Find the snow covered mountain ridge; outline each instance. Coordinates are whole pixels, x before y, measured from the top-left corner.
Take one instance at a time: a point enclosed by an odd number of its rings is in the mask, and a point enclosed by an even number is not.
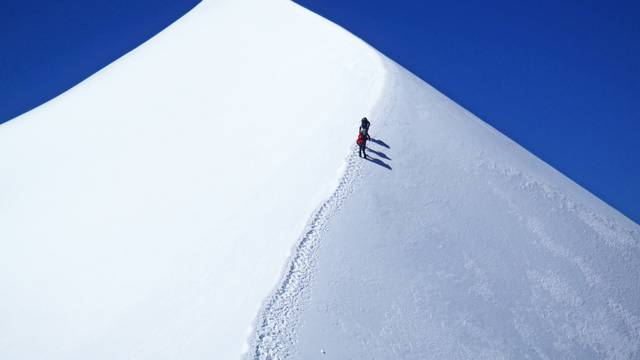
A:
[[[6,293],[0,300],[0,357],[8,359],[37,358],[212,358],[216,359],[347,358],[601,358],[634,359],[640,355],[640,286],[640,227],[352,35],[288,1],[242,1],[205,1],[157,36],[61,96],[0,127],[0,198],[0,285]],[[357,158],[352,150],[358,123],[363,114],[373,120],[369,161]]]

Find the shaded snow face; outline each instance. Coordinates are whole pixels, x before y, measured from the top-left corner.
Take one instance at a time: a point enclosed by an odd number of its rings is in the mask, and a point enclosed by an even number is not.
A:
[[[371,136],[379,141],[368,142],[372,159],[365,161],[353,154],[341,189],[325,205],[335,210],[319,214],[303,239],[297,254],[313,251],[313,255],[295,257],[285,279],[302,279],[303,287],[284,282],[268,304],[288,303],[289,307],[266,307],[259,320],[254,358],[330,359],[637,359],[640,355],[640,230],[638,226],[389,60],[388,80],[382,97],[371,114]],[[347,196],[340,196],[342,187],[352,189]]]

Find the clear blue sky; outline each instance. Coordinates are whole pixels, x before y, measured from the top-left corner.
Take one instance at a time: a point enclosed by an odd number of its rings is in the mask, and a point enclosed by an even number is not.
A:
[[[577,182],[634,220],[640,222],[640,5],[638,1],[467,1],[297,0],[300,4],[339,24],[365,40]],[[54,97],[132,49],[171,23],[199,2],[195,0],[85,0],[33,1],[4,0],[0,5],[0,122],[4,122]]]

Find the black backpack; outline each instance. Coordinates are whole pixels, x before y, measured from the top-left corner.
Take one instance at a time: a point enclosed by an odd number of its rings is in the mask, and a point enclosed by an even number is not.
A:
[[[366,117],[363,117],[361,123],[361,127],[367,130],[367,133],[370,125],[370,123]]]

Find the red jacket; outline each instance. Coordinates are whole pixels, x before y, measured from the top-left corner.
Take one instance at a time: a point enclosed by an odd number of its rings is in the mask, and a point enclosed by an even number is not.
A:
[[[364,145],[366,142],[366,136],[361,132],[359,132],[358,137],[356,143],[359,145]]]

